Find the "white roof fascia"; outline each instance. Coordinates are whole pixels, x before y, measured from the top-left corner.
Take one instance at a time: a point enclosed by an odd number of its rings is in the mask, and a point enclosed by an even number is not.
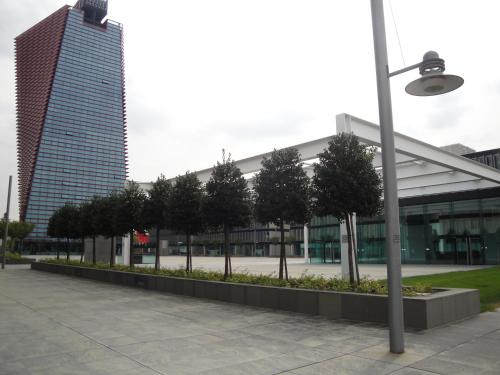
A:
[[[500,171],[475,161],[450,153],[439,148],[395,132],[396,163],[399,197],[434,194],[450,191],[458,191],[499,186],[500,182]],[[336,118],[337,133],[344,132],[354,133],[364,144],[380,147],[380,126],[347,114],[339,114]],[[326,148],[331,136],[291,146],[298,149],[304,161],[316,159],[318,154]],[[247,158],[241,159],[235,162],[244,175],[260,171],[262,158],[271,156],[271,151]],[[194,172],[203,183],[209,180],[213,167]],[[373,163],[376,168],[381,168],[381,154],[377,149]],[[309,164],[304,167],[310,177],[312,174],[312,168]],[[144,183],[140,185],[146,190],[152,185]],[[175,177],[169,180],[175,182]]]
[[[479,189],[486,189],[496,187],[499,185],[489,181],[479,180],[469,181],[457,182],[439,185],[429,186],[421,186],[398,190],[398,198],[405,198],[417,196],[431,195],[449,193],[474,190]]]
[[[394,137],[396,153],[400,153],[417,159],[426,161],[430,163],[439,165],[453,170],[458,171],[483,179],[498,183],[500,183],[500,170],[495,169],[470,159],[453,154],[431,145],[412,138],[399,133],[395,132]],[[336,116],[337,124],[337,133],[344,132],[354,133],[362,142],[380,147],[380,126],[347,114],[340,114]]]

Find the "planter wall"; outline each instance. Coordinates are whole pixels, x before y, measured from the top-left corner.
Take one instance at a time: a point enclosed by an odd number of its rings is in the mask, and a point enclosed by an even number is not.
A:
[[[366,294],[273,287],[169,277],[90,268],[38,262],[31,265],[31,269],[63,274],[151,290],[253,306],[323,316],[332,319],[345,319],[368,322],[387,323],[387,296]],[[427,329],[476,315],[480,312],[479,291],[474,289],[443,289],[428,296],[404,297],[404,312],[405,328]]]

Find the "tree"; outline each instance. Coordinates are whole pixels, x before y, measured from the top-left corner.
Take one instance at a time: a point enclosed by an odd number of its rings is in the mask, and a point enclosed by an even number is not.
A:
[[[186,258],[186,272],[192,272],[192,260],[191,239],[192,235],[198,234],[204,230],[204,222],[202,212],[202,205],[204,198],[204,192],[201,183],[195,173],[186,172],[184,176],[178,176],[170,197],[169,206],[171,225],[171,229],[179,233],[185,234],[187,247]]]
[[[84,237],[92,237],[92,263],[96,265],[96,238],[100,233],[98,220],[99,216],[99,209],[102,197],[95,196],[89,201],[85,202],[80,205],[80,230],[83,237],[82,240],[83,252],[84,250]]]
[[[22,243],[25,238],[34,230],[35,225],[31,223],[22,221],[9,221],[9,236],[11,239],[11,248],[15,249],[17,240],[18,240],[22,248]],[[0,238],[3,238],[6,222],[4,218],[0,222]]]
[[[144,227],[156,227],[156,242],[155,265],[155,271],[160,268],[160,229],[166,229],[169,223],[169,202],[172,191],[172,184],[162,175],[156,180],[158,181],[152,183],[152,187],[148,192],[148,196],[144,203]]]
[[[262,162],[262,168],[255,178],[254,190],[256,195],[255,210],[257,220],[264,223],[271,222],[280,227],[281,237],[279,278],[283,280],[283,270],[285,270],[285,278],[288,279],[285,247],[284,228],[284,223],[298,223],[303,224],[309,221],[310,217],[310,181],[303,167],[298,150],[294,148],[280,150],[274,150],[269,158],[264,158]]]
[[[121,203],[120,197],[117,192],[112,192],[109,196],[99,199],[96,223],[99,229],[99,234],[111,239],[110,250],[110,254],[109,263],[111,268],[114,264],[115,258],[115,237],[124,235],[127,231],[121,224],[121,222],[118,217],[119,215],[119,206]]]
[[[140,231],[144,231],[145,225],[143,214],[144,206],[147,196],[137,183],[133,181],[129,181],[126,188],[119,194],[120,201],[118,219],[120,222],[120,227],[122,227],[130,234],[130,260],[129,265],[133,268],[134,230]],[[158,269],[156,264],[160,262],[155,262],[155,268]]]
[[[78,231],[79,223],[78,224],[79,217],[78,208],[70,203],[64,203],[66,204],[55,211],[49,220],[47,233],[50,237],[59,238],[66,238],[66,249],[67,261],[69,261],[70,255],[70,240],[81,238]],[[57,259],[59,259],[59,245],[57,248]]]
[[[250,194],[247,183],[240,170],[231,159],[230,154],[226,159],[224,149],[223,154],[222,163],[217,162],[212,171],[211,177],[206,185],[206,197],[203,209],[207,224],[216,230],[222,229],[224,236],[224,245],[225,265],[224,278],[226,279],[232,272],[230,253],[229,233],[232,228],[238,226],[248,226],[251,221]]]
[[[48,236],[53,238],[60,239],[61,238],[60,231],[60,218],[59,211],[57,210],[53,212],[53,213],[49,219],[47,229],[47,234]],[[57,243],[56,250],[56,259],[58,259],[59,261],[60,256],[59,243]]]
[[[357,264],[357,254],[354,242],[352,215],[355,213],[360,216],[373,216],[379,213],[381,208],[381,197],[382,191],[380,178],[372,163],[375,153],[373,148],[360,144],[358,138],[352,134],[342,133],[332,137],[327,147],[319,156],[319,162],[314,164],[313,195],[315,202],[314,212],[320,216],[333,215],[341,222],[345,222],[348,235],[348,249],[350,282],[354,284],[356,280],[359,281],[359,270]]]

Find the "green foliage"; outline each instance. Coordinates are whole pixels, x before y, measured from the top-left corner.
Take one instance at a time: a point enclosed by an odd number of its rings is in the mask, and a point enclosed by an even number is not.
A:
[[[26,222],[18,221],[13,221],[9,223],[9,237],[21,241],[25,239],[33,230],[35,226],[34,224]]]
[[[453,272],[431,275],[404,278],[403,283],[414,287],[420,285],[426,285],[431,284],[437,287],[452,288],[465,288],[478,289],[480,292],[481,311],[493,311],[500,307],[500,267],[492,267],[488,268],[468,271]]]
[[[16,261],[20,261],[24,259],[21,255],[21,254],[14,252],[6,252],[5,255],[6,260]]]
[[[19,221],[9,221],[8,232],[8,236],[10,239],[10,249],[16,249],[16,243],[19,241],[23,241],[34,229],[35,225],[27,222]],[[6,225],[6,220],[1,218],[0,223],[0,237],[3,241]]]
[[[244,227],[249,225],[251,221],[251,198],[247,183],[240,170],[231,159],[230,154],[226,160],[224,149],[223,152],[223,161],[214,167],[210,178],[206,185],[206,195],[203,207],[204,216],[206,221],[209,226],[215,229],[223,229],[224,236],[225,270],[225,278],[231,273],[231,266],[229,246],[229,235],[230,229],[236,226],[240,226]]]
[[[22,257],[20,253],[14,252],[6,252],[5,255],[5,260],[7,264],[29,264],[34,261],[36,261],[34,259],[26,258]]]
[[[147,197],[145,193],[135,181],[130,181],[125,189],[117,195],[120,201],[117,210],[117,219],[119,227],[124,229],[126,233],[131,231],[136,230],[143,232],[146,228],[143,212],[145,203]]]
[[[289,278],[289,280],[284,280],[277,278],[272,274],[268,275],[255,275],[247,273],[235,273],[225,280],[223,272],[215,271],[208,271],[196,269],[188,273],[185,269],[181,268],[174,269],[164,268],[157,270],[152,268],[140,267],[131,268],[123,265],[114,265],[111,269],[118,271],[139,273],[142,274],[184,278],[212,281],[249,284],[280,287],[307,289],[329,291],[351,292],[386,295],[387,289],[385,281],[381,280],[374,280],[365,278],[361,280],[359,285],[352,285],[346,280],[334,277],[328,278],[321,276],[310,275],[304,274],[296,278]],[[71,265],[82,267],[102,269],[110,269],[110,265],[101,263],[94,265],[88,263],[82,264],[76,261],[67,261],[51,259],[47,259],[42,262],[58,264]],[[406,296],[415,296],[424,293],[431,293],[433,288],[429,285],[414,286],[403,287],[403,294]]]
[[[206,198],[203,209],[206,219],[208,225],[216,230],[221,229],[225,224],[231,228],[238,226],[244,227],[250,225],[251,218],[250,197],[250,193],[247,183],[240,170],[231,159],[230,154],[227,159],[223,153],[223,162],[219,163],[213,168],[211,176],[206,185]]]
[[[186,235],[186,242],[187,246],[186,257],[186,272],[192,272],[191,236],[202,232],[205,228],[205,224],[202,212],[202,207],[204,199],[204,190],[201,183],[195,173],[186,172],[185,176],[177,176],[176,183],[172,190],[169,202],[169,211],[171,223],[171,229],[178,233],[182,233]]]
[[[155,183],[154,181],[151,188],[148,192],[148,196],[143,203],[142,223],[138,220],[137,224],[146,228],[150,228],[154,227],[156,231],[155,269],[158,269],[160,265],[160,230],[168,227],[171,222],[171,218],[169,205],[172,193],[172,184],[166,179],[164,175],[160,175]]]
[[[161,175],[156,181],[152,183],[152,187],[148,192],[148,197],[144,200],[143,217],[143,226],[146,228],[150,228],[155,227],[161,229],[166,229],[170,221],[169,218],[169,203],[172,192],[172,184],[166,179],[164,175]]]
[[[204,198],[204,191],[201,183],[195,173],[186,172],[185,175],[177,177],[169,201],[169,205],[171,224],[171,229],[179,233],[183,233],[188,236],[198,234],[204,230],[204,222],[202,212],[202,206]]]
[[[49,220],[47,233],[50,237],[62,239],[62,238],[71,239],[75,239],[80,238],[79,227],[79,211],[78,207],[70,203],[66,203],[66,204],[55,211],[52,215]]]
[[[92,200],[82,203],[79,207],[80,220],[79,222],[80,228],[80,232],[83,237],[93,237],[99,234],[100,230],[99,224],[97,219],[99,214],[100,197],[95,196]]]
[[[257,220],[264,223],[271,222],[279,226],[282,222],[303,224],[309,221],[310,217],[310,184],[309,179],[303,167],[298,150],[293,148],[282,150],[274,150],[269,158],[264,158],[262,162],[262,168],[255,178],[254,188],[256,195],[256,212]]]
[[[360,143],[357,137],[353,134],[341,133],[336,135],[329,141],[328,146],[319,156],[319,162],[314,164],[314,176],[312,180],[314,207],[314,212],[319,216],[333,215],[340,221],[346,220],[348,214],[355,213],[359,216],[373,216],[379,213],[381,208],[381,197],[382,191],[380,178],[372,163],[375,153],[374,149]]]
[[[298,150],[294,148],[280,150],[274,150],[269,158],[264,158],[262,162],[262,168],[255,178],[254,188],[255,194],[255,214],[258,221],[265,223],[271,222],[279,226],[281,235],[280,263],[279,268],[279,278],[282,279],[285,270],[285,278],[288,279],[285,248],[284,223],[295,223],[302,224],[308,222],[311,216],[310,203],[310,181],[303,167]]]
[[[108,238],[112,238],[123,235],[127,233],[127,229],[119,219],[120,211],[120,207],[122,202],[119,193],[113,192],[109,196],[100,198],[95,200],[97,210],[97,214],[95,218],[95,223],[98,229],[98,234]]]
[[[312,186],[314,205],[313,209],[316,215],[321,216],[333,215],[341,222],[346,222],[348,238],[349,273],[351,283],[357,282],[359,278],[359,271],[357,263],[352,224],[352,216],[354,212],[359,216],[373,216],[380,212],[381,206],[381,180],[372,163],[375,152],[373,148],[360,144],[358,138],[353,134],[341,133],[336,135],[329,141],[328,146],[319,156],[319,162],[314,164],[314,175],[312,181]]]

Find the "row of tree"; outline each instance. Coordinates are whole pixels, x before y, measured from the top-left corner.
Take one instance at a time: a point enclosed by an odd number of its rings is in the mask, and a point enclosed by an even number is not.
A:
[[[20,245],[22,248],[22,243],[27,236],[32,232],[35,226],[31,223],[20,221],[9,221],[8,230],[8,236],[10,240],[9,248],[14,251],[17,251]],[[7,222],[3,218],[0,222],[0,238],[3,239],[4,237]]]
[[[155,269],[159,268],[160,230],[165,229],[186,235],[186,272],[192,272],[192,236],[207,230],[223,231],[224,237],[225,278],[232,273],[229,246],[229,235],[232,228],[249,226],[253,220],[263,223],[273,223],[280,228],[280,252],[279,279],[288,278],[284,236],[286,223],[305,224],[314,216],[334,215],[339,221],[347,223],[350,278],[351,284],[359,280],[353,232],[352,215],[373,216],[379,212],[381,205],[381,180],[373,166],[374,150],[360,143],[355,135],[342,133],[333,137],[324,151],[319,154],[319,161],[313,165],[314,175],[311,180],[304,169],[298,150],[293,148],[273,151],[269,158],[263,158],[262,167],[253,180],[254,185],[251,191],[239,168],[223,151],[222,162],[217,162],[207,183],[203,185],[194,172],[178,176],[173,184],[162,175],[154,182],[147,193],[143,192],[137,184],[132,182],[121,192],[113,193],[106,197],[97,197],[77,207],[67,204],[55,212],[50,221],[48,233],[53,237],[70,239],[90,237],[94,239],[92,260],[95,264],[95,238],[100,235],[111,238],[112,250],[114,237],[130,233],[133,240],[133,230],[142,231],[155,228],[156,234],[156,252]],[[110,265],[114,265],[114,250],[110,254]]]

